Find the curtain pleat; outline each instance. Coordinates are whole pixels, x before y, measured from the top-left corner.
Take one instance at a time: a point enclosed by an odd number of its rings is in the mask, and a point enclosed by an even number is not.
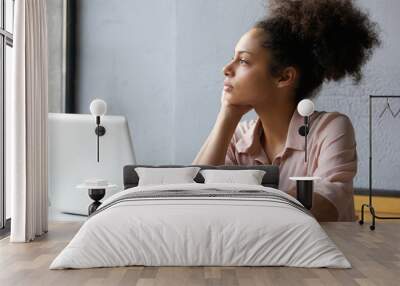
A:
[[[26,124],[26,105],[25,90],[26,86],[25,65],[25,1],[16,1],[14,9],[14,38],[13,42],[14,68],[12,78],[12,84],[13,90],[12,95],[8,94],[6,99],[9,103],[10,109],[6,111],[6,137],[9,144],[6,147],[7,155],[6,163],[8,171],[6,179],[9,183],[11,198],[11,216],[12,220],[10,237],[10,241],[25,241],[26,209],[26,198],[25,194],[26,188],[26,162],[25,158],[26,150],[26,138],[25,134]]]
[[[11,173],[11,195],[12,205],[11,231],[10,242],[25,242],[30,241],[46,232],[48,228],[48,203],[47,192],[48,188],[47,175],[48,171],[47,150],[48,86],[48,61],[46,4],[45,0],[25,0],[15,2],[15,17],[14,50],[15,67],[13,75],[14,79],[13,106],[14,115],[10,116],[11,120],[10,125],[16,129],[11,140],[15,145],[10,161]]]
[[[42,52],[42,82],[46,82],[46,84],[41,86],[43,95],[47,95],[43,99],[41,103],[42,110],[40,119],[42,130],[42,136],[46,143],[41,145],[41,150],[42,154],[41,158],[42,162],[41,175],[42,182],[41,183],[41,187],[43,187],[45,191],[42,191],[40,200],[41,202],[41,208],[43,212],[41,216],[41,228],[47,232],[48,228],[48,204],[49,206],[48,197],[48,44],[47,25],[47,21],[46,0],[41,0],[42,4],[40,5],[41,9],[41,16],[42,22],[41,29],[43,37],[41,42],[42,46],[41,50]]]

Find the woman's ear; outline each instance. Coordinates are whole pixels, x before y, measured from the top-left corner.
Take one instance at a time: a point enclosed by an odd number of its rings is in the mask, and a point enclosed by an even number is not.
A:
[[[281,71],[280,75],[277,79],[277,87],[280,88],[287,87],[293,85],[293,86],[296,84],[298,75],[297,69],[291,66],[285,68]]]

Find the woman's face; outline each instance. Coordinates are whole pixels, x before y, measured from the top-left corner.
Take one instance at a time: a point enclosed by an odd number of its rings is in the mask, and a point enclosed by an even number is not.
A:
[[[261,104],[272,103],[276,100],[276,79],[270,73],[268,68],[270,61],[270,55],[267,49],[261,46],[266,37],[261,29],[253,28],[242,36],[235,47],[235,52],[231,61],[222,69],[225,76],[223,93],[225,97],[231,104],[242,105],[250,105],[254,107]]]

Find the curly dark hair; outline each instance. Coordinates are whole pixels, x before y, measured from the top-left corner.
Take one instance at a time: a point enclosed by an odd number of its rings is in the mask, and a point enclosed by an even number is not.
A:
[[[285,67],[294,66],[300,70],[300,76],[296,90],[296,102],[316,95],[325,79],[337,81],[342,79],[347,75],[352,77],[356,84],[362,79],[361,67],[371,57],[373,50],[381,44],[378,31],[379,27],[369,19],[369,15],[354,5],[354,1],[350,0],[270,0],[270,14],[263,20],[258,22],[254,27],[263,29],[266,35],[263,45],[272,53],[272,62],[269,68],[272,75],[278,75]]]

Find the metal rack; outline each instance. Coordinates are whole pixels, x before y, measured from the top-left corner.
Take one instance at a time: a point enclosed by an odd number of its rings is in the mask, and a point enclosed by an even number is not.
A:
[[[372,216],[372,225],[370,225],[370,229],[373,230],[375,229],[375,219],[400,219],[400,217],[385,217],[377,215],[373,206],[372,197],[372,107],[373,99],[377,99],[386,98],[387,102],[384,109],[381,113],[379,117],[381,118],[388,109],[395,119],[399,113],[400,115],[400,110],[395,113],[391,108],[389,102],[389,98],[399,98],[400,100],[400,95],[370,95],[369,98],[369,204],[363,204],[361,210],[361,219],[359,222],[361,226],[364,222],[364,209],[365,207],[369,208],[370,212]]]

